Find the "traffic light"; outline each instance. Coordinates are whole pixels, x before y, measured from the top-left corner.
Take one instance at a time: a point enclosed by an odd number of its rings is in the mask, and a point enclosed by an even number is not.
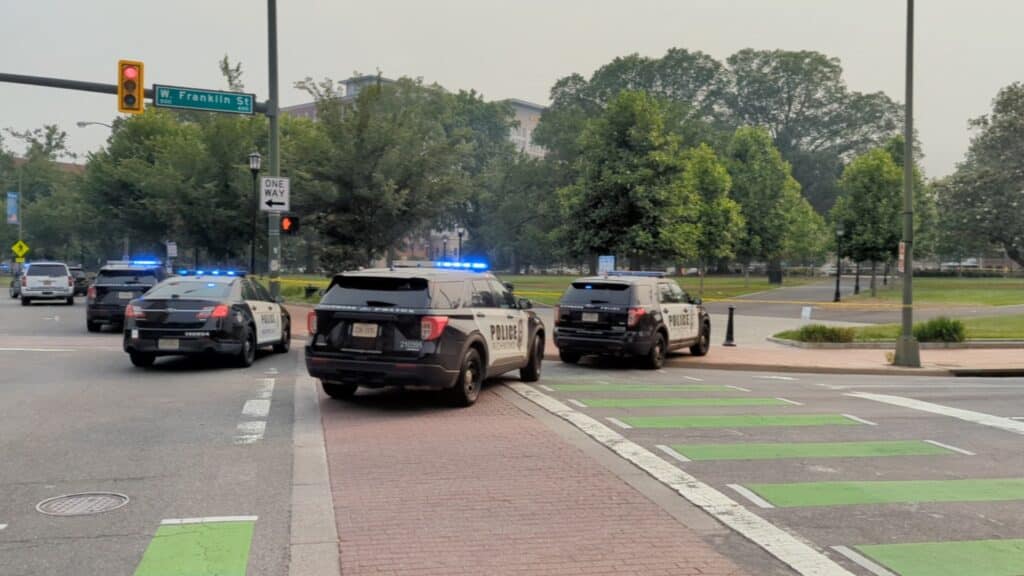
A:
[[[300,222],[298,217],[293,216],[283,215],[280,220],[280,234],[292,235],[297,234],[300,228]]]
[[[118,106],[118,111],[123,113],[138,114],[144,111],[145,90],[144,85],[144,65],[140,61],[118,60],[118,82],[117,86]]]

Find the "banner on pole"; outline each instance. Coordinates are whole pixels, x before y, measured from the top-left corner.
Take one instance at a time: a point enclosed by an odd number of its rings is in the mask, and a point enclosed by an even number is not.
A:
[[[19,196],[17,192],[7,192],[6,203],[6,223],[15,225],[19,224]]]

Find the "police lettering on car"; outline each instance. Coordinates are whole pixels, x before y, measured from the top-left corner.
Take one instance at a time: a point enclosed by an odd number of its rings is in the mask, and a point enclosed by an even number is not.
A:
[[[649,368],[660,368],[668,351],[688,347],[692,355],[704,356],[709,350],[711,325],[709,317],[700,300],[692,298],[683,291],[677,283],[658,272],[611,272],[604,276],[583,278],[573,281],[563,295],[555,312],[554,341],[564,362],[575,363],[587,354],[630,356],[641,357]]]
[[[375,388],[393,385],[445,390],[456,404],[465,406],[476,402],[483,380],[517,369],[522,380],[530,382],[539,379],[544,350],[545,328],[527,300],[514,298],[510,286],[502,284],[488,272],[482,262],[398,262],[391,268],[346,272],[334,276],[319,305],[309,314],[306,364],[310,375],[320,380],[325,393],[334,398],[351,397],[359,387]]]
[[[260,283],[234,271],[182,271],[178,275],[167,279],[154,286],[142,296],[131,301],[125,308],[124,347],[134,365],[142,367],[151,366],[157,356],[213,354],[229,355],[238,366],[246,367],[254,362],[257,348],[272,345],[275,352],[287,353],[290,347],[291,323],[289,313]]]

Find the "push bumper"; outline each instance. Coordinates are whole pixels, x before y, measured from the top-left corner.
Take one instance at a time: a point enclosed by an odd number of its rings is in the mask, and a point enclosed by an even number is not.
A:
[[[370,388],[398,385],[438,390],[452,388],[460,370],[447,368],[439,363],[425,362],[421,360],[406,360],[398,361],[354,359],[314,352],[307,345],[305,356],[307,370],[311,377],[333,382],[351,383]]]

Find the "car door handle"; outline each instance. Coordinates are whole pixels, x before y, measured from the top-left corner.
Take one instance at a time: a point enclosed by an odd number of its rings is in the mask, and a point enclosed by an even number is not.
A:
[[[666,308],[664,309],[663,310],[664,313],[669,313],[669,309]]]
[[[477,313],[476,316],[478,318],[484,318],[485,316],[485,314],[481,313]]]
[[[514,319],[516,317],[513,315],[507,315],[506,318],[510,319]]]

